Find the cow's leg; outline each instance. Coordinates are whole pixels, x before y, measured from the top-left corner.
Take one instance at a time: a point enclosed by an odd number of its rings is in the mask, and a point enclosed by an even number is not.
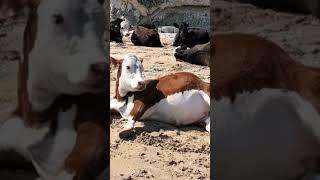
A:
[[[135,125],[135,121],[133,116],[130,116],[128,119],[128,120],[123,129],[123,131],[128,131],[133,129]]]
[[[28,148],[30,152],[31,159],[34,166],[41,177],[46,180],[56,180],[54,179],[72,180],[74,175],[67,172],[63,171],[64,163],[68,156],[71,152],[74,146],[76,139],[76,133],[74,129],[74,121],[76,118],[77,107],[74,105],[66,111],[59,111],[58,116],[57,129],[55,134],[50,134],[40,143],[34,146]]]
[[[75,177],[76,180],[84,180],[91,179],[93,180],[98,177],[103,170],[107,168],[108,154],[107,149],[108,137],[107,130],[101,125],[97,124],[93,122],[84,122],[78,126],[76,143],[71,153],[68,157],[65,163],[65,168],[67,172],[76,174]]]
[[[210,145],[210,115],[204,120],[205,124],[205,128],[209,133],[209,137],[208,142]]]
[[[210,134],[210,117],[207,117],[205,120],[205,128]]]
[[[130,136],[135,125],[136,120],[138,120],[142,116],[145,111],[146,107],[145,106],[142,102],[135,102],[133,107],[129,115],[129,117],[127,122],[122,130],[119,135],[121,137],[126,138]]]

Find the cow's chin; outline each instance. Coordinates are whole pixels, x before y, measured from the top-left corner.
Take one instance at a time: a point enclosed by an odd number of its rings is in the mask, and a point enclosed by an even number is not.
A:
[[[84,83],[86,82],[82,83],[80,84],[82,85],[80,85],[83,90],[84,88],[84,93],[97,93],[106,92],[107,88],[107,84],[104,82],[88,83]]]
[[[143,91],[146,89],[146,86],[139,86],[141,87],[137,87],[133,88],[133,90],[134,92]]]

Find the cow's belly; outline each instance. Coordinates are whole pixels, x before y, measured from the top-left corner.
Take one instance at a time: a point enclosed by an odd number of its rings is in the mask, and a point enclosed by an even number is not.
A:
[[[155,120],[172,124],[179,125],[185,125],[194,123],[198,121],[204,120],[204,118],[208,116],[209,110],[210,102],[206,102],[202,96],[206,94],[202,91],[196,90],[189,90],[191,91],[186,91],[182,93],[177,93],[169,96],[163,99],[154,105],[145,112],[141,118],[142,121],[146,119],[151,120]]]
[[[276,180],[293,179],[304,173],[307,167],[312,167],[312,158],[317,156],[320,147],[314,136],[303,124],[303,118],[315,117],[317,114],[310,114],[310,112],[317,113],[310,110],[308,104],[298,102],[295,96],[285,94],[280,90],[261,90],[253,93],[245,93],[239,96],[232,102],[228,99],[224,98],[214,102],[213,112],[215,119],[215,137],[216,151],[220,154],[216,156],[217,168],[216,172],[217,179],[240,180],[238,179],[255,180]]]

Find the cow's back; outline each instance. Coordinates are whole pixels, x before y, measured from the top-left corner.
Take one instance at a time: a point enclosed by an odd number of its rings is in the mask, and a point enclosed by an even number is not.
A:
[[[285,78],[285,69],[292,65],[296,64],[295,63],[286,52],[285,52],[278,46],[272,42],[260,37],[254,35],[238,33],[228,33],[224,34],[216,34],[211,37],[213,42],[211,50],[212,64],[214,68],[214,75],[215,87],[213,96],[219,98],[222,96],[234,97],[238,93],[242,91],[250,91],[264,87],[275,88],[280,88],[284,86],[283,82]]]

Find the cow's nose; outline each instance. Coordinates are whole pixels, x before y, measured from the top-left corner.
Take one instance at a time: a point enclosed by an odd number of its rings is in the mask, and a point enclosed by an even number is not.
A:
[[[107,70],[108,66],[106,62],[97,62],[99,63],[95,63],[91,65],[91,71],[95,74],[99,75],[102,74],[106,74],[107,72]]]
[[[138,84],[140,87],[144,87],[145,86],[145,82],[143,81],[139,81]]]
[[[106,83],[108,67],[108,64],[105,62],[99,62],[97,63],[91,64],[90,70],[93,76],[94,80],[94,82],[97,82],[95,83],[101,84]]]

